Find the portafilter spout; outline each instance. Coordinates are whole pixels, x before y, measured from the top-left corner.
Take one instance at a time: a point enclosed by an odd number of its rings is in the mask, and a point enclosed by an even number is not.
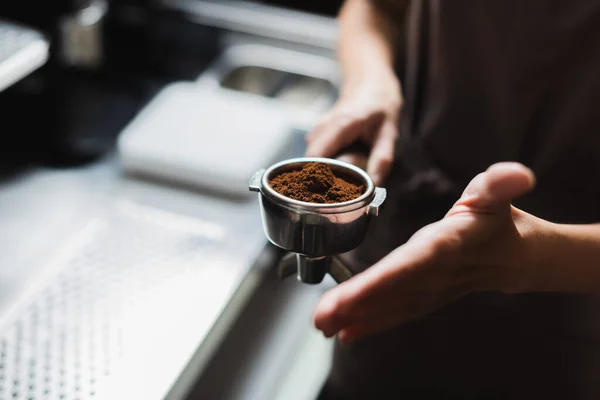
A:
[[[350,268],[341,260],[339,256],[330,256],[312,257],[295,253],[287,253],[281,260],[278,265],[278,275],[282,280],[296,273],[298,281],[309,284],[317,284],[322,282],[326,274],[330,274],[337,283],[340,283],[351,278],[354,274]]]

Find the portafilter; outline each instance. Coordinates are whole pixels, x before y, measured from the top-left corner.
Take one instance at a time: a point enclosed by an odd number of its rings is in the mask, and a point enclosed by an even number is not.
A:
[[[269,241],[275,245],[289,252],[280,261],[278,267],[279,276],[283,279],[295,273],[301,282],[313,284],[320,283],[328,272],[339,283],[352,277],[354,273],[341,259],[339,255],[356,248],[365,237],[371,217],[378,215],[386,197],[386,190],[375,186],[372,180],[365,171],[351,164],[332,159],[303,157],[283,161],[256,172],[250,180],[249,190],[259,192],[259,201],[264,231]],[[300,170],[306,163],[317,162],[327,164],[335,175],[349,181],[364,185],[364,194],[353,200],[332,204],[312,203],[295,200],[276,192],[270,185],[271,178],[286,172]]]

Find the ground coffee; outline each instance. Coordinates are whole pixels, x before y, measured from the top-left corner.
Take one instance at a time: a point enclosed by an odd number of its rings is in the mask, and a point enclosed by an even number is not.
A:
[[[274,176],[269,182],[272,188],[279,193],[285,196],[296,200],[313,203],[339,203],[355,199],[361,196],[364,192],[364,185],[360,185],[349,182],[335,175],[327,164],[311,162],[304,165],[301,170],[287,172]]]

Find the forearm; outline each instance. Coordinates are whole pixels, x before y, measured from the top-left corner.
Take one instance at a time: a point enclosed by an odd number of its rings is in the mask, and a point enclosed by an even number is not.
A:
[[[533,291],[543,291],[581,293],[600,293],[600,224],[578,225],[567,225],[542,222],[540,231],[532,236],[533,271],[528,290]]]
[[[404,13],[406,12],[409,0],[346,0],[339,17],[341,30],[339,48],[339,57],[342,68],[343,81],[342,92],[350,90],[361,85],[366,79],[394,77],[394,63],[400,32],[399,23],[404,20]]]

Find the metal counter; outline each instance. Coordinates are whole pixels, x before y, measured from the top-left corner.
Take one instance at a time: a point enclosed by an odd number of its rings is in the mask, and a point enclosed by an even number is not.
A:
[[[329,356],[310,328],[310,313],[319,296],[329,286],[292,288],[294,281],[282,286],[270,284],[250,315],[237,320],[263,280],[266,268],[274,263],[275,251],[266,244],[256,199],[240,201],[125,177],[114,154],[90,166],[62,170],[37,168],[0,180],[0,399],[129,400],[184,399],[195,384],[193,394],[230,394],[229,398],[290,398],[286,389],[298,374],[297,366],[288,365],[291,359],[307,364],[307,347],[313,347],[321,358]],[[309,50],[331,53],[336,33],[334,21],[317,18],[319,30],[313,29],[315,20],[296,13],[264,12],[270,18],[253,21],[255,13],[244,14],[247,20],[238,20],[241,14],[229,12],[245,4],[233,2],[226,7],[212,0],[212,7],[189,6],[198,2],[174,2],[191,17],[232,30],[225,42],[294,40]],[[233,379],[239,386],[235,396],[213,378],[231,370],[229,360],[235,360],[237,349],[250,347],[261,348]],[[307,379],[294,383],[312,396],[328,366],[322,362],[321,368],[312,368],[313,390],[306,390]],[[255,324],[255,317],[275,299],[285,305],[271,312],[273,322]],[[289,157],[303,153],[303,137],[298,133]],[[210,361],[217,365],[197,385],[196,381]],[[234,323],[240,326],[233,338],[227,335]],[[243,331],[252,327],[254,342]],[[266,37],[239,36],[240,31]],[[279,297],[272,297],[273,287],[279,288]],[[255,29],[268,23],[268,32]],[[257,368],[270,369],[260,375]],[[226,339],[229,346],[218,347]]]
[[[143,399],[182,398],[259,282],[263,265],[271,263],[264,251],[266,245],[255,200],[239,202],[123,178],[115,159],[111,157],[93,166],[68,170],[34,170],[5,181],[0,187],[0,245],[2,256],[0,267],[0,399]]]

